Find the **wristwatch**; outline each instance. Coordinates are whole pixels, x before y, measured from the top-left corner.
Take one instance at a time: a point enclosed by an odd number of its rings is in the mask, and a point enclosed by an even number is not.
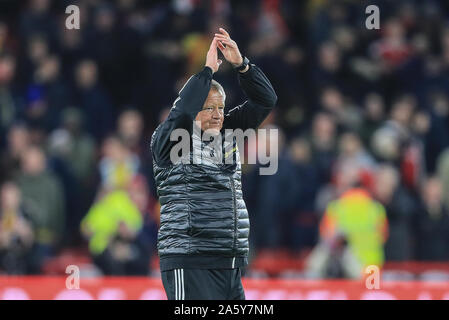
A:
[[[241,71],[243,70],[248,66],[249,62],[250,62],[248,58],[244,56],[242,56],[243,60],[241,64],[238,66],[233,68],[237,71]]]

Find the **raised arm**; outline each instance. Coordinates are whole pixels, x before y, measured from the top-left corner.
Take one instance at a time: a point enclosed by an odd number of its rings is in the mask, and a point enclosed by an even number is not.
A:
[[[277,101],[277,96],[270,82],[262,71],[258,67],[253,64],[249,64],[246,67],[238,71],[239,77],[239,83],[242,89],[248,98],[246,102],[232,109],[226,114],[224,122],[224,128],[240,128],[243,130],[250,128],[257,128],[263,121],[275,106]],[[232,40],[226,30],[220,28],[220,34],[214,34],[218,41],[217,46],[223,54],[227,61],[237,68],[242,64],[244,60],[235,41]]]
[[[218,59],[217,48],[217,40],[214,38],[207,53],[205,66],[203,70],[189,78],[179,93],[179,95],[175,101],[166,120],[158,126],[151,139],[151,147],[154,160],[161,164],[168,164],[170,152],[172,146],[178,141],[170,141],[170,136],[172,131],[178,128],[186,129],[190,136],[192,129],[192,124],[196,116],[201,109],[208,95],[210,88],[213,74],[217,71],[222,61]]]
[[[225,128],[240,128],[243,130],[250,128],[256,129],[264,120],[276,105],[277,97],[275,92],[271,84],[260,68],[253,64],[251,64],[249,70],[243,74],[239,73],[239,82],[242,89],[248,98],[244,103],[230,110],[225,116],[224,125]]]

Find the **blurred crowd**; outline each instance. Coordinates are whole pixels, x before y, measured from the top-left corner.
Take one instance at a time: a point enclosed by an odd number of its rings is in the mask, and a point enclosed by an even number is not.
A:
[[[148,274],[151,258],[155,255],[159,208],[153,179],[149,140],[154,129],[166,116],[181,87],[190,76],[202,69],[212,36],[219,26],[228,30],[241,52],[266,73],[279,97],[278,106],[262,126],[278,129],[279,166],[276,175],[259,176],[258,165],[244,165],[243,188],[252,223],[250,237],[253,254],[283,247],[296,252],[312,250],[308,260],[309,272],[323,276],[353,276],[358,265],[382,264],[386,261],[449,260],[449,2],[442,0],[415,1],[313,0],[304,1],[284,0],[183,0],[161,1],[125,0],[106,1],[100,0],[3,0],[0,4],[0,273],[38,274],[47,260],[66,247],[87,247],[95,263],[104,274]],[[225,63],[213,77],[226,89],[226,108],[234,107],[245,100],[232,67]],[[80,7],[80,30],[67,30],[65,7],[74,3]],[[380,7],[380,30],[367,30],[365,7],[374,3]]]

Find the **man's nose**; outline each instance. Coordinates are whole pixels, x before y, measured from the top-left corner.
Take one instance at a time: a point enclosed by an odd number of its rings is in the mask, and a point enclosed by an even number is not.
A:
[[[221,115],[221,114],[218,108],[217,108],[213,110],[212,117],[216,119],[220,119]]]

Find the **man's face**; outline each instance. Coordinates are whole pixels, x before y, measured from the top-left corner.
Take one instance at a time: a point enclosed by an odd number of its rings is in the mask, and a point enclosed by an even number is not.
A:
[[[224,101],[223,97],[220,92],[214,89],[211,89],[201,111],[196,116],[195,120],[201,122],[201,128],[204,132],[209,129],[212,130],[218,134],[222,127],[224,118]]]

